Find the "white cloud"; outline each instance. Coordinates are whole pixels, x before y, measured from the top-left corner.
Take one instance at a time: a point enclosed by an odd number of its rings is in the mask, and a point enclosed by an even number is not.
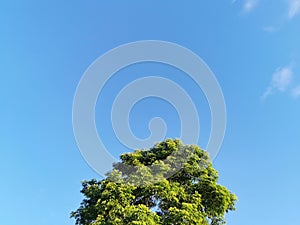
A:
[[[291,94],[292,96],[296,98],[300,97],[300,85],[292,89]]]
[[[292,81],[293,77],[293,72],[290,66],[285,66],[287,67],[278,68],[274,73],[271,81],[270,84],[264,93],[262,97],[264,99],[270,95],[271,94],[277,91],[284,92],[285,92],[290,85]]]
[[[277,89],[282,92],[286,90],[287,86],[288,87],[292,80],[293,73],[290,67],[284,67],[279,69],[274,73],[271,84],[273,88]]]
[[[247,13],[253,11],[253,10],[258,4],[258,0],[245,0],[243,7],[243,11]]]
[[[277,28],[273,26],[266,26],[262,28],[264,29],[263,30],[266,32],[267,32],[271,33],[277,31]]]
[[[290,0],[289,3],[289,8],[288,15],[289,19],[291,19],[297,14],[300,12],[300,0]]]

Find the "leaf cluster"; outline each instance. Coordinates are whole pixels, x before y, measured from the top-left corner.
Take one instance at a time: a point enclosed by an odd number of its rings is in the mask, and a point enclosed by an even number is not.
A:
[[[218,173],[213,167],[207,152],[194,145],[185,145],[179,140],[168,139],[147,150],[137,150],[132,153],[126,153],[120,156],[121,162],[115,164],[113,170],[107,174],[107,178],[100,181],[94,179],[89,181],[83,181],[83,187],[81,191],[84,196],[80,208],[70,214],[76,219],[76,225],[153,225],[157,224],[166,225],[220,225],[225,223],[225,214],[230,211],[235,209],[234,207],[237,197],[226,188],[218,183]]]

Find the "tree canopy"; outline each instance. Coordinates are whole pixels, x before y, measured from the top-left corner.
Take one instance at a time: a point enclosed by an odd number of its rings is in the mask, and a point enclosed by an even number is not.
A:
[[[226,188],[218,183],[218,173],[213,167],[207,152],[194,145],[185,145],[179,140],[174,140],[168,139],[147,150],[137,150],[132,153],[127,153],[120,155],[121,162],[114,164],[112,172],[108,173],[106,178],[100,181],[94,179],[89,181],[83,181],[83,186],[82,191],[84,198],[79,208],[75,211],[71,213],[71,217],[76,218],[76,225],[185,225],[216,225],[225,224],[225,214],[230,211],[235,209],[234,207],[237,197]]]

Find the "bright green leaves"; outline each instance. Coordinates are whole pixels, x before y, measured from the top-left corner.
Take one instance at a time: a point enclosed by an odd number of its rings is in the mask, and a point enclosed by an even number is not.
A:
[[[166,141],[157,144],[149,150],[137,150],[132,153],[128,153],[121,155],[121,162],[114,165],[114,170],[109,173],[106,179],[100,181],[92,180],[83,182],[83,187],[82,192],[85,197],[79,209],[70,215],[76,219],[76,225],[150,225],[154,224],[169,225],[193,224],[198,225],[219,225],[225,222],[224,217],[227,212],[234,209],[234,205],[237,197],[224,187],[217,183],[218,177],[218,173],[212,166],[208,154],[197,146],[191,145],[184,145],[178,140],[167,139]]]

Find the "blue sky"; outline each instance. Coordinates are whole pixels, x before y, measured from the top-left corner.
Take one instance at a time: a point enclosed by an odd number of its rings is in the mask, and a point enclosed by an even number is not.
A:
[[[153,39],[173,42],[188,48],[200,56],[213,71],[223,91],[227,110],[227,131],[221,150],[214,163],[220,174],[220,182],[236,193],[239,199],[236,212],[230,213],[227,217],[228,224],[234,225],[241,224],[245,225],[262,224],[266,225],[299,224],[300,180],[299,172],[300,126],[300,0],[264,1],[260,0],[210,1],[130,1],[111,1],[107,3],[99,1],[1,1],[0,6],[1,33],[0,38],[1,105],[0,172],[1,177],[0,196],[0,216],[2,224],[10,225],[25,224],[36,225],[75,224],[68,214],[77,208],[81,200],[80,180],[100,177],[86,164],[77,147],[72,128],[72,103],[77,84],[87,67],[98,57],[114,47],[133,41]],[[96,109],[96,118],[98,130],[107,146],[115,156],[127,150],[117,141],[109,122],[110,107],[117,92],[133,79],[155,73],[161,74],[180,83],[192,97],[200,112],[201,136],[198,144],[205,148],[210,131],[210,113],[204,96],[186,76],[173,68],[150,63],[128,68],[111,78],[99,97]],[[180,129],[178,115],[169,104],[158,99],[146,99],[133,108],[130,121],[133,130],[137,136],[148,137],[147,122],[154,116],[164,117],[168,126],[167,136],[176,137]]]

